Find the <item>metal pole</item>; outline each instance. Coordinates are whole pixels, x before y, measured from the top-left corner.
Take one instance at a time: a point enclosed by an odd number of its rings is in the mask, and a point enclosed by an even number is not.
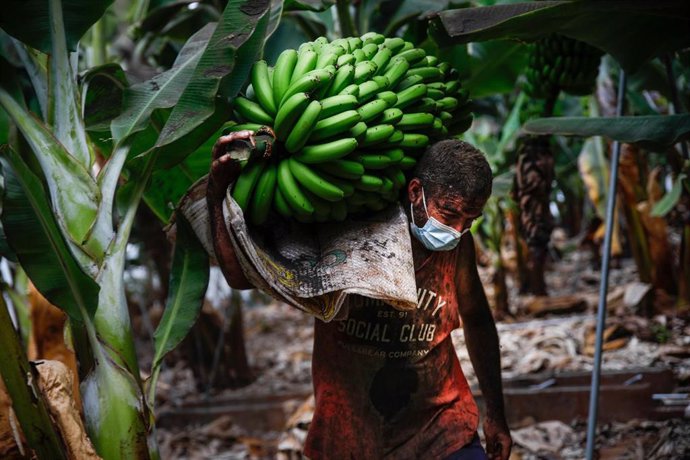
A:
[[[603,254],[601,279],[597,317],[595,350],[591,384],[588,425],[587,430],[586,459],[591,460],[593,459],[598,411],[598,406],[601,366],[603,337],[606,315],[610,259],[616,199],[618,170],[621,146],[619,141],[614,141],[606,212],[606,227]],[[619,78],[617,108],[617,116],[622,116],[624,107],[627,78],[625,72],[621,69]]]

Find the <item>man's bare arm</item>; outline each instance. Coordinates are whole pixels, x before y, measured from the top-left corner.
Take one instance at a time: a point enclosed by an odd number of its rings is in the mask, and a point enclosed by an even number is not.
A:
[[[484,426],[487,453],[490,459],[506,460],[509,456],[512,444],[509,430],[505,418],[500,362],[500,355],[497,331],[477,269],[474,241],[470,233],[460,240],[457,287],[458,291],[459,312],[461,316],[467,349],[485,401],[486,411]]]
[[[227,151],[227,146],[236,140],[245,139],[254,143],[252,131],[240,131],[220,138],[213,147],[211,168],[208,179],[206,197],[210,220],[211,231],[215,254],[222,272],[230,287],[234,289],[250,289],[254,287],[246,278],[238,261],[226,227],[223,212],[224,201],[228,187],[237,177],[241,170],[239,161],[230,157]]]

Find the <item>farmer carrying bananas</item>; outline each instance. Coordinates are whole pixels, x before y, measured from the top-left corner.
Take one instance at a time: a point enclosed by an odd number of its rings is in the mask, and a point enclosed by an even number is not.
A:
[[[406,185],[403,201],[409,219],[418,302],[414,311],[400,311],[378,300],[357,297],[350,303],[347,317],[326,323],[316,319],[312,371],[316,405],[305,447],[305,455],[312,459],[419,459],[508,459],[512,443],[504,412],[497,332],[477,270],[473,238],[469,230],[472,223],[479,216],[491,192],[492,180],[491,170],[482,153],[467,143],[457,140],[444,140],[431,145],[423,154]],[[207,191],[215,253],[226,280],[235,290],[252,288],[237,260],[223,216],[223,204],[228,187],[241,173],[241,165],[226,152],[226,146],[239,138],[254,142],[254,131],[237,131],[221,138],[215,146]],[[486,445],[486,452],[478,438],[479,412],[457,357],[450,335],[462,324],[468,351],[486,404],[483,428]]]

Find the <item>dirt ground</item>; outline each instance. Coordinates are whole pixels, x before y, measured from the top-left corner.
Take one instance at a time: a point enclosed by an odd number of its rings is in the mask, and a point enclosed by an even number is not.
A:
[[[256,377],[254,382],[240,389],[200,394],[194,384],[194,377],[183,361],[162,372],[158,412],[158,436],[163,459],[298,459],[311,415],[311,388],[312,318],[286,305],[270,303],[244,308],[246,341],[250,363]],[[574,307],[551,313],[541,299],[520,295],[509,277],[508,281],[512,318],[498,322],[504,379],[546,372],[592,371],[592,342],[600,272],[593,270],[589,255],[581,251],[574,251],[549,267],[547,281],[551,298],[563,300],[555,310],[566,304]],[[658,296],[653,300],[657,313],[649,319],[640,313],[641,305],[631,305],[628,295],[636,278],[634,265],[628,260],[617,261],[611,274],[607,328],[607,350],[604,354],[603,370],[616,370],[645,367],[664,367],[672,370],[677,388],[687,393],[690,386],[690,323],[688,316]],[[690,459],[690,413],[686,408],[686,418],[675,417],[659,421],[633,419],[598,424],[597,445],[600,459]],[[583,459],[586,440],[586,423],[582,421],[568,423],[552,420],[511,426],[515,445],[511,459]],[[453,332],[453,339],[464,371],[471,385],[477,383],[464,344],[462,330]],[[489,268],[481,271],[489,299],[491,295]]]

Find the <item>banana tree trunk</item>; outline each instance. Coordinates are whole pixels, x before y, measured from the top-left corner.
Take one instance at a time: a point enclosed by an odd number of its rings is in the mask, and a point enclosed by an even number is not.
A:
[[[544,272],[544,268],[548,252],[548,245],[553,227],[553,220],[550,210],[550,196],[554,174],[554,159],[549,144],[549,138],[545,136],[529,138],[525,140],[518,153],[516,180],[516,194],[520,209],[521,224],[520,229],[529,247],[529,252],[527,264],[528,277],[527,282],[528,292],[537,295],[547,295]]]

